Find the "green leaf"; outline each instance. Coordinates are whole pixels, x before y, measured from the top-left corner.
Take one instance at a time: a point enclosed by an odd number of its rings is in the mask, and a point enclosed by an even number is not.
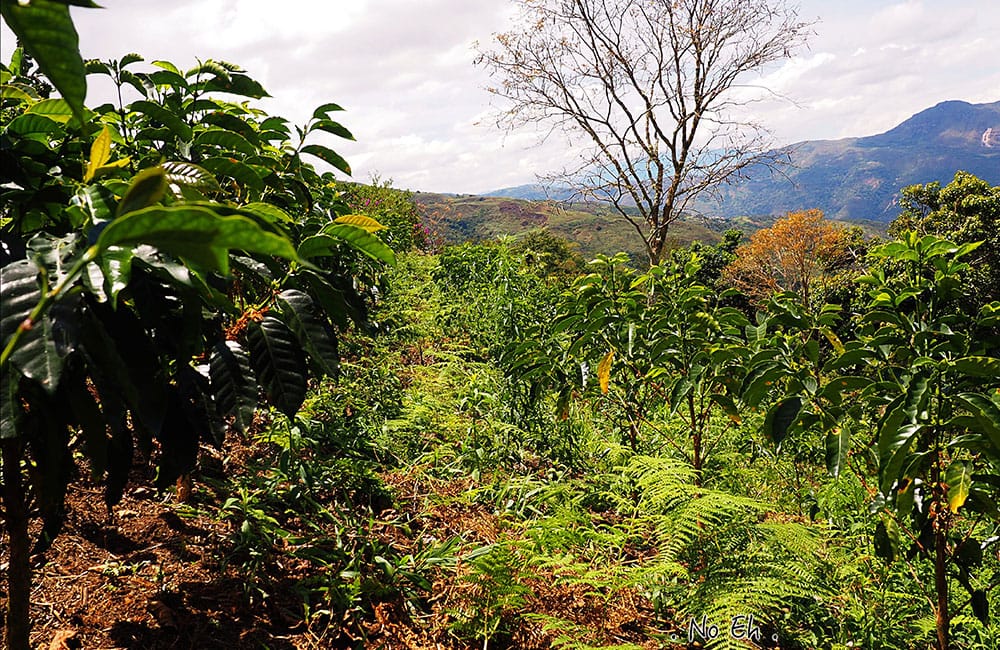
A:
[[[969,376],[996,379],[1000,376],[1000,359],[992,357],[976,356],[969,356],[954,360],[953,365],[956,370]]]
[[[200,166],[186,162],[164,162],[161,166],[166,172],[167,183],[196,188],[200,190],[221,191],[220,186],[212,174]]]
[[[319,234],[304,239],[299,245],[297,252],[300,257],[306,259],[311,259],[317,257],[327,257],[336,255],[336,251],[341,244],[341,241],[325,234]]]
[[[947,497],[949,509],[952,513],[957,513],[958,509],[963,505],[968,497],[971,484],[971,468],[965,463],[961,461],[954,461],[949,465],[945,475],[945,481],[947,485]]]
[[[56,321],[59,312],[50,309],[49,313],[32,322],[21,337],[18,345],[9,358],[10,364],[20,370],[23,375],[34,380],[51,395],[56,391],[63,368],[63,357],[56,343],[61,325]],[[34,265],[10,265],[5,268],[2,281],[3,293],[3,328],[5,336],[4,343],[6,348],[8,332],[12,334],[25,321],[41,295]]]
[[[318,107],[314,110],[313,117],[315,119],[326,119],[329,112],[334,112],[345,111],[342,107],[335,103],[327,103]]]
[[[147,434],[156,435],[162,429],[167,408],[167,379],[164,363],[160,357],[160,351],[133,310],[124,305],[116,309],[105,303],[88,305],[88,309],[101,328],[96,332],[100,339],[99,344],[114,347],[99,353],[113,359],[112,365],[122,364],[117,370],[125,375],[113,377],[113,381],[127,381],[130,390],[117,389],[125,396],[127,405],[133,414],[133,420],[141,424]],[[89,351],[93,352],[94,334],[92,331],[87,342]]]
[[[89,462],[92,476],[97,479],[103,476],[107,466],[108,444],[107,427],[98,404],[88,388],[86,374],[83,363],[71,363],[64,374],[60,387],[60,395],[70,412],[70,420],[80,428],[85,445],[85,452]]]
[[[46,117],[60,124],[67,124],[74,116],[74,111],[68,102],[60,98],[53,99],[45,99],[32,104],[24,113],[28,115],[38,115]]]
[[[552,332],[556,334],[575,328],[584,320],[584,317],[578,314],[570,314],[558,317],[552,326]]]
[[[112,306],[116,306],[118,294],[127,287],[131,278],[133,251],[129,248],[114,247],[104,252],[99,258],[98,263],[103,279],[101,287],[111,302]]]
[[[185,364],[179,368],[176,377],[176,384],[183,409],[191,428],[195,432],[194,457],[191,463],[192,468],[196,459],[198,442],[203,440],[219,449],[224,445],[226,425],[219,414],[209,382],[209,365],[200,365],[195,367]]]
[[[310,154],[319,158],[332,166],[336,169],[348,175],[351,175],[351,169],[346,160],[330,148],[324,146],[313,144],[302,147],[301,152]]]
[[[823,388],[820,394],[824,398],[836,404],[840,404],[846,396],[870,386],[873,382],[870,378],[858,376],[838,376],[830,380]]]
[[[970,429],[986,436],[992,447],[993,451],[991,455],[995,460],[1000,461],[1000,405],[986,396],[978,393],[964,393],[956,397],[957,401],[972,414],[974,421],[968,423]]]
[[[298,256],[288,239],[263,230],[253,220],[239,216],[221,217],[206,207],[168,206],[155,206],[130,213],[110,223],[101,234],[96,245],[103,251],[113,246],[135,246],[139,244],[148,244],[161,250],[186,259],[207,269],[228,275],[228,250],[235,249],[298,260]]]
[[[112,76],[112,71],[109,65],[103,61],[96,59],[88,59],[84,61],[85,70],[87,74],[103,74],[108,76]]]
[[[24,52],[23,47],[19,46],[13,50],[9,64],[5,69],[0,63],[0,69],[4,74],[0,75],[1,76],[10,75],[11,71],[16,74],[19,74],[21,70],[24,58]]]
[[[985,626],[990,626],[989,603],[989,599],[986,590],[982,589],[977,589],[972,592],[971,597],[971,603],[974,616]]]
[[[21,430],[31,446],[34,468],[32,484],[35,506],[43,521],[43,527],[32,552],[43,552],[60,530],[65,514],[63,505],[66,488],[71,478],[74,465],[69,446],[69,432],[66,425],[64,405],[45,392],[40,391],[29,385],[20,397],[28,404],[20,420]]]
[[[241,211],[263,219],[266,222],[280,226],[295,223],[295,220],[279,207],[266,203],[256,202],[240,206]]]
[[[335,237],[347,243],[353,248],[378,261],[394,266],[396,262],[395,255],[391,249],[378,238],[362,229],[352,225],[333,223],[323,227],[322,233]]]
[[[908,428],[903,425],[914,425],[918,430],[920,425],[915,425],[920,411],[928,396],[928,378],[919,376],[911,379],[904,392],[886,407],[884,416],[878,426],[878,447],[880,463],[884,468],[892,464],[898,470],[899,464],[891,462],[894,456],[899,463],[914,433],[913,426]],[[894,475],[889,482],[896,479]]]
[[[302,346],[321,373],[333,376],[338,372],[339,358],[335,339],[331,335],[324,323],[317,317],[314,303],[306,293],[292,289],[287,289],[279,294],[277,298],[285,321],[296,335]]]
[[[265,390],[271,403],[289,418],[293,418],[301,406],[305,398],[307,386],[307,369],[305,359],[295,336],[281,320],[271,316],[265,316],[261,322],[251,324],[247,333],[251,362],[261,383]]]
[[[679,376],[673,384],[669,393],[669,403],[672,414],[677,412],[681,408],[683,401],[693,389],[693,385],[687,377]]]
[[[310,130],[319,130],[330,133],[351,141],[355,140],[355,139],[351,132],[340,124],[334,121],[324,119],[313,123],[311,126]]]
[[[231,78],[229,70],[218,62],[209,59],[188,70],[184,76],[189,78],[200,75],[205,73],[209,73],[215,77],[219,77],[224,81],[228,82]]]
[[[79,40],[67,4],[48,0],[32,0],[28,5],[12,0],[4,0],[0,5],[0,14],[16,35],[21,44],[31,53],[41,69],[64,98],[80,121],[84,121],[84,103],[87,91],[85,66],[79,51]]]
[[[201,165],[206,169],[217,175],[227,176],[257,191],[264,191],[264,180],[254,168],[236,159],[224,157],[212,157],[202,161]]]
[[[5,348],[9,339],[28,317],[32,310],[42,299],[42,289],[39,277],[39,268],[30,260],[23,259],[5,266],[0,273],[0,340]]]
[[[900,539],[898,527],[894,520],[887,518],[883,518],[877,523],[873,541],[876,556],[886,561],[887,564],[891,564],[895,559],[898,553],[899,541]]]
[[[147,74],[136,74],[127,70],[122,70],[120,74],[120,78],[122,82],[131,86],[144,97],[148,97],[154,89],[153,85]]]
[[[798,416],[802,406],[802,401],[797,395],[780,400],[768,410],[763,427],[763,432],[776,444],[780,444],[786,435],[790,427]]]
[[[220,92],[234,94],[255,99],[259,99],[270,96],[260,83],[246,75],[245,74],[231,74],[228,80],[221,78],[214,78],[209,80],[203,84],[204,90],[210,92]]]
[[[810,362],[815,366],[819,364],[819,346],[818,341],[811,339],[803,346],[803,350]]]
[[[278,116],[269,116],[260,123],[259,128],[261,133],[268,131],[276,132],[281,134],[283,138],[288,138],[290,134],[287,124],[288,120],[285,118]]]
[[[827,434],[826,441],[826,466],[828,471],[834,478],[838,478],[841,471],[846,463],[850,447],[850,429],[841,422],[840,426],[834,428]]]
[[[133,178],[125,195],[121,201],[116,212],[118,216],[125,215],[135,211],[158,203],[165,195],[168,185],[166,170],[159,166],[145,169]]]
[[[210,377],[211,387],[220,415],[233,418],[233,424],[239,432],[246,433],[252,423],[257,404],[258,387],[252,371],[249,357],[243,348],[235,341],[220,341],[213,347],[210,358]]]
[[[835,370],[852,366],[867,362],[875,356],[876,353],[866,347],[851,347],[839,356],[831,359],[824,367],[824,371],[829,372]],[[848,346],[852,345],[849,342]]]
[[[158,104],[144,100],[140,100],[132,103],[129,107],[130,111],[141,113],[145,115],[155,123],[159,123],[167,128],[182,141],[186,142],[190,142],[193,135],[191,127],[175,114],[166,108]]]
[[[785,373],[782,367],[778,363],[771,361],[765,361],[751,369],[743,380],[740,392],[742,400],[750,406],[756,407],[765,399]]]
[[[217,110],[209,113],[204,116],[201,121],[206,124],[217,126],[225,130],[239,134],[255,147],[260,145],[259,136],[253,127],[247,122],[241,118],[234,115]]]
[[[193,146],[201,146],[220,147],[227,151],[233,151],[242,153],[248,155],[256,155],[258,149],[241,135],[224,129],[210,129],[199,133],[194,139]]]
[[[57,122],[45,116],[26,113],[16,117],[7,124],[7,132],[26,138],[30,138],[42,141],[47,143],[48,138],[39,138],[34,136],[45,136],[62,131],[63,127]]]
[[[132,52],[123,56],[118,63],[119,68],[122,69],[133,63],[136,63],[144,61],[144,59],[139,53]]]
[[[20,410],[20,406],[17,401],[17,388],[21,375],[8,365],[0,370],[4,374],[0,379],[0,440],[18,437],[18,430],[16,424],[16,419]]]
[[[31,91],[19,84],[2,84],[0,87],[0,98],[7,99],[15,99],[21,102],[30,103],[34,102],[38,98],[31,94]]]
[[[983,551],[979,541],[974,538],[967,538],[956,546],[953,555],[953,559],[958,566],[969,569],[981,566],[983,561]]]
[[[85,356],[90,374],[100,396],[100,402],[106,421],[111,425],[113,432],[119,424],[115,414],[120,411],[123,421],[125,405],[133,405],[139,403],[140,397],[137,386],[133,383],[128,364],[123,358],[123,350],[117,344],[101,316],[114,311],[104,305],[103,309],[84,309],[80,329],[80,341],[83,355]],[[114,471],[114,459],[109,458],[109,473]],[[109,456],[116,452],[109,447]]]
[[[348,299],[344,292],[337,288],[323,276],[311,270],[306,270],[296,275],[304,281],[311,295],[318,301],[321,308],[326,317],[343,331],[349,326],[349,314],[351,307],[348,303]]]
[[[889,494],[893,486],[900,477],[904,462],[907,458],[910,446],[923,428],[921,424],[908,424],[892,428],[885,428],[880,432],[878,441],[880,456],[880,465],[879,469],[880,481],[880,489],[883,494]]]
[[[742,420],[738,407],[731,396],[720,393],[714,393],[709,395],[710,400],[723,409],[723,410],[733,423],[740,424]]]
[[[111,220],[115,214],[117,198],[111,190],[100,184],[93,184],[79,189],[72,199],[72,203],[83,208],[90,219],[92,225]]]

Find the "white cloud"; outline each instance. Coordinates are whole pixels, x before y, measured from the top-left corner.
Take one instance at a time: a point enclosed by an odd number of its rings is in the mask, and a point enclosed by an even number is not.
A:
[[[268,0],[179,0],[166,4],[157,0],[103,0],[104,10],[72,9],[81,33],[81,47],[86,57],[108,59],[136,50],[148,59],[164,58],[188,68],[196,57],[224,59],[240,64],[274,96],[260,103],[264,109],[302,123],[319,104],[333,100],[348,109],[337,118],[355,134],[358,142],[324,139],[350,161],[359,181],[376,172],[399,187],[468,193],[534,181],[534,174],[558,169],[567,163],[565,142],[558,135],[538,146],[542,132],[501,133],[493,124],[485,73],[473,66],[475,40],[488,44],[493,34],[509,28],[512,9],[507,0]],[[888,129],[913,114],[948,98],[977,102],[1000,100],[1000,22],[995,20],[995,0],[956,0],[945,6],[930,0],[802,0],[802,17],[819,19],[809,49],[766,71],[760,82],[791,100],[771,99],[751,105],[752,117],[772,129],[779,142],[873,134]],[[8,58],[14,42],[5,26],[0,52]]]

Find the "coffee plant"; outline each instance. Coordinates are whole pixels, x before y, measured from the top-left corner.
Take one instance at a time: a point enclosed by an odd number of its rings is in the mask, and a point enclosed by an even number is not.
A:
[[[338,330],[368,324],[367,309],[382,265],[394,263],[393,251],[376,236],[383,226],[369,217],[352,214],[336,192],[333,173],[319,173],[303,156],[310,155],[348,174],[351,168],[333,149],[307,141],[316,131],[353,138],[331,115],[341,110],[336,104],[321,105],[302,128],[250,106],[247,100],[267,96],[262,86],[234,64],[206,59],[187,71],[161,60],[141,71],[142,56],[131,53],[116,61],[88,61],[81,67],[65,5],[41,1],[24,6],[3,2],[3,16],[24,44],[0,70],[4,182],[0,194],[0,230],[3,234],[2,303],[2,430],[5,518],[11,538],[9,636],[10,647],[26,647],[30,502],[45,522],[32,552],[42,552],[62,527],[65,491],[75,472],[74,453],[83,452],[94,477],[105,477],[104,499],[109,511],[121,498],[135,457],[155,459],[157,487],[162,490],[194,468],[201,443],[222,445],[228,425],[245,433],[264,398],[291,419],[303,403],[310,378],[336,374]],[[79,101],[85,73],[111,76],[121,97],[136,95],[136,100],[88,108]],[[43,96],[50,82],[64,97]]]

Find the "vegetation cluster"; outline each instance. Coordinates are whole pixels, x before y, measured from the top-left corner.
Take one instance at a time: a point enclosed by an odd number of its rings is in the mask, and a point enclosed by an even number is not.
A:
[[[638,268],[624,253],[585,261],[567,242],[542,229],[517,239],[439,247],[408,195],[387,183],[347,184],[312,167],[312,158],[349,173],[347,162],[316,139],[321,133],[350,139],[336,104],[320,105],[302,127],[252,107],[266,92],[245,70],[224,61],[199,61],[190,70],[131,54],[117,61],[81,61],[63,2],[2,3],[3,17],[27,46],[0,69],[4,182],[0,187],[2,372],[4,634],[10,650],[36,647],[78,620],[88,596],[63,618],[44,619],[33,587],[51,552],[80,529],[68,506],[104,498],[103,539],[124,528],[119,504],[163,510],[203,540],[170,537],[172,561],[108,558],[100,567],[110,589],[127,573],[143,575],[147,610],[127,622],[80,630],[84,646],[172,647],[210,642],[251,647],[566,648],[739,647],[824,648],[997,648],[1000,628],[1000,246],[996,239],[1000,189],[960,172],[951,184],[907,187],[901,215],[884,241],[838,228],[811,211],[791,214],[746,241],[733,230],[719,241],[668,250],[659,264]],[[121,102],[87,109],[79,86],[85,73],[109,75],[121,91]],[[214,601],[171,573],[180,564],[198,564],[218,587]],[[268,613],[247,623],[226,617],[221,592],[234,584],[233,605]]]

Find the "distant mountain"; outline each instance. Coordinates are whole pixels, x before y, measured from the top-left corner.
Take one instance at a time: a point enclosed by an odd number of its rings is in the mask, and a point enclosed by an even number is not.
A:
[[[908,185],[938,181],[946,185],[959,169],[969,172],[993,184],[1000,184],[1000,101],[986,104],[972,104],[960,101],[946,101],[915,115],[889,131],[875,136],[798,143],[785,148],[793,164],[777,172],[761,169],[749,171],[747,180],[721,188],[721,202],[700,202],[697,206],[703,213],[722,217],[774,215],[807,208],[821,208],[829,218],[855,221],[859,220],[890,221],[898,215],[898,198],[900,190]],[[541,186],[526,185],[490,193],[527,199],[547,198]]]
[[[567,187],[551,187],[540,184],[526,184],[497,190],[485,193],[483,196],[502,198],[509,198],[525,200],[540,200],[571,201],[575,198],[573,190]]]

